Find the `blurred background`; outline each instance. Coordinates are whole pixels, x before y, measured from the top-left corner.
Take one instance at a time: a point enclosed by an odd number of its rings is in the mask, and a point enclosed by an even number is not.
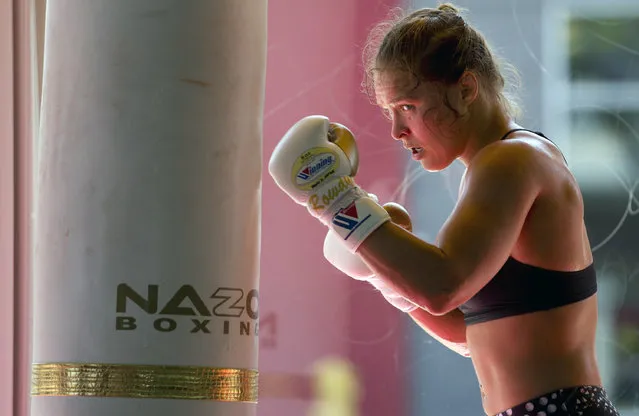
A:
[[[390,137],[390,125],[361,91],[361,51],[369,29],[393,7],[416,8],[437,6],[434,1],[348,0],[269,0],[269,30],[264,121],[260,347],[261,394],[258,415],[349,416],[483,414],[477,380],[470,361],[444,348],[381,298],[370,286],[350,279],[328,265],[321,252],[325,229],[277,189],[266,170],[266,162],[282,134],[300,117],[320,113],[351,128],[359,139],[361,166],[357,181],[384,202],[392,200],[405,204],[411,213],[416,234],[431,242],[454,205],[462,169],[457,163],[442,173],[424,173]],[[635,0],[461,0],[452,3],[467,9],[465,17],[485,35],[495,51],[518,69],[522,82],[516,91],[524,111],[519,124],[544,132],[562,148],[584,193],[587,224],[599,277],[599,314],[598,357],[606,388],[623,416],[639,415],[639,249],[636,190],[639,175],[639,3]],[[13,248],[22,244],[12,234],[30,220],[17,212],[29,205],[38,152],[37,135],[28,133],[37,123],[43,51],[45,0],[38,0],[28,8],[0,0],[0,137],[27,137],[31,142],[0,140],[0,193],[1,201],[0,244],[12,250],[2,250],[1,275],[18,277],[1,281],[2,331],[7,335],[0,348],[0,365],[17,370],[2,373],[2,385],[11,385],[13,373],[29,367],[29,358],[19,346],[28,343],[28,313],[29,255],[14,256]],[[33,34],[32,55],[15,54],[16,25]],[[24,170],[14,190],[11,174],[15,166]],[[13,392],[0,392],[2,406],[11,406]],[[14,386],[19,396],[23,387]]]

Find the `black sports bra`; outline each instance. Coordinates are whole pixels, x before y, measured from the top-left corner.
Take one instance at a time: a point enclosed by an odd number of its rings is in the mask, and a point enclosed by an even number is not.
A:
[[[596,272],[593,264],[582,270],[569,272],[550,270],[522,263],[510,256],[497,274],[471,299],[458,308],[463,312],[466,324],[470,325],[512,316],[547,310],[563,306],[583,300],[591,296],[597,292]],[[516,131],[531,131],[524,129],[516,129],[508,132],[502,139]],[[532,131],[531,132],[550,140],[540,133]]]
[[[471,299],[458,308],[463,312],[465,323],[469,325],[522,314],[548,310],[584,300],[597,292],[597,286],[596,273],[593,264],[582,270],[570,272],[550,270],[522,263],[513,258],[509,257],[505,264],[495,276]]]

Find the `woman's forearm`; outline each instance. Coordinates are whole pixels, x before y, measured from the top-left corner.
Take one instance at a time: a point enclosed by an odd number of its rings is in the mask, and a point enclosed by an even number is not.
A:
[[[399,294],[425,309],[432,314],[439,315],[447,312],[455,286],[455,282],[448,259],[440,249],[423,241],[395,224],[388,222],[371,234],[358,249],[358,253],[376,275],[383,279],[386,285]]]

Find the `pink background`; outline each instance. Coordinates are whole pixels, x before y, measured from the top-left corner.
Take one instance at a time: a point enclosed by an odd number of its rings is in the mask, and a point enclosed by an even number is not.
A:
[[[0,24],[0,330],[3,335],[0,339],[0,414],[7,415],[11,414],[13,406],[12,402],[13,392],[13,356],[14,304],[13,300],[14,274],[13,242],[14,228],[14,195],[13,191],[14,179],[13,151],[14,147],[13,132],[14,125],[13,90],[13,66],[12,45],[13,35],[11,25]],[[0,1],[0,22],[12,21],[12,3],[7,1]]]
[[[354,363],[364,386],[361,415],[404,415],[403,383],[406,378],[397,370],[403,367],[401,316],[366,284],[352,280],[338,272],[322,256],[322,245],[327,229],[276,187],[267,170],[268,159],[274,147],[286,130],[299,119],[310,114],[322,114],[351,128],[357,137],[361,156],[360,170],[356,181],[385,202],[396,189],[402,175],[400,148],[390,137],[390,126],[360,90],[362,77],[361,50],[370,26],[385,16],[393,1],[345,0],[305,1],[270,0],[269,5],[269,39],[264,126],[264,146],[261,284],[261,317],[273,316],[277,324],[274,346],[269,346],[271,325],[261,323],[260,371],[266,378],[269,373],[310,374],[312,365],[316,360],[333,355],[346,357]],[[273,399],[266,397],[260,400],[260,415],[302,414],[309,401],[296,399]]]
[[[0,415],[28,415],[28,405],[30,360],[29,356],[30,310],[28,299],[30,283],[30,265],[29,260],[32,180],[32,140],[35,122],[33,109],[38,100],[33,97],[34,70],[31,64],[34,51],[30,48],[31,28],[30,14],[32,10],[30,2],[17,0],[0,1],[0,243],[0,326],[3,334],[0,340]]]

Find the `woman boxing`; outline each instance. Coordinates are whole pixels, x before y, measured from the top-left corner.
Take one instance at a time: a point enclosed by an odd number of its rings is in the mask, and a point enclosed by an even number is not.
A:
[[[427,171],[440,171],[459,159],[466,167],[456,206],[439,233],[434,244],[427,243],[391,221],[387,212],[351,179],[357,171],[353,157],[334,143],[335,125],[320,117],[304,118],[289,130],[273,153],[268,169],[279,186],[341,239],[345,249],[358,255],[382,283],[386,296],[392,292],[417,306],[408,313],[422,328],[451,349],[471,357],[480,383],[484,409],[490,415],[618,415],[602,386],[595,354],[595,334],[597,322],[596,276],[584,221],[584,209],[580,190],[559,149],[540,133],[523,129],[513,121],[513,107],[504,93],[505,80],[484,38],[466,22],[455,7],[447,3],[436,9],[422,9],[376,27],[367,43],[366,86],[392,122],[391,133]]]
[[[379,106],[389,115],[392,122],[391,136],[402,143],[427,171],[439,171],[458,159],[467,167],[456,206],[432,246],[390,225],[382,226],[361,244],[357,253],[397,292],[429,307],[411,312],[411,316],[426,330],[447,343],[468,349],[481,384],[485,411],[489,414],[575,414],[594,415],[617,414],[603,390],[595,356],[595,333],[597,321],[596,279],[592,256],[584,222],[584,208],[580,190],[560,151],[543,134],[526,130],[513,122],[513,107],[503,93],[505,81],[484,38],[464,20],[455,7],[447,3],[436,9],[420,9],[390,24],[382,23],[371,33],[366,78]],[[382,32],[381,43],[374,42]]]

